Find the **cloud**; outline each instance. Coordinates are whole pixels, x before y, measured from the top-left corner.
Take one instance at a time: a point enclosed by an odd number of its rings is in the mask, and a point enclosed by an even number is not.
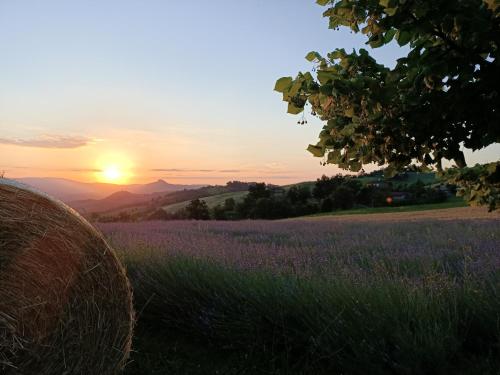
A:
[[[151,172],[165,172],[188,173],[226,173],[230,174],[237,173],[251,173],[270,174],[274,175],[293,172],[290,169],[286,168],[286,165],[279,163],[269,163],[262,166],[248,166],[243,168],[237,169],[196,169],[174,168],[158,168],[150,169]],[[292,178],[294,177],[284,176],[284,178]]]
[[[14,170],[24,170],[28,169],[40,171],[55,172],[81,172],[85,173],[92,172],[97,173],[102,171],[101,169],[93,168],[51,168],[37,167],[35,168],[27,166],[7,165],[1,167]]]
[[[215,172],[222,173],[237,173],[242,172],[241,170],[237,169],[225,169],[221,170],[213,169],[190,169],[168,168],[157,168],[155,169],[151,169],[151,171],[156,172],[188,172],[209,173]]]
[[[264,171],[278,172],[278,171],[282,172],[287,170],[287,166],[283,163],[277,162],[269,162],[271,163],[266,163],[264,166]]]
[[[72,169],[58,169],[61,171],[80,172],[102,172],[102,170],[101,169],[93,168],[74,168]]]
[[[158,168],[156,169],[151,169],[151,171],[158,172],[213,172],[216,170],[206,169],[189,169],[169,168]]]
[[[11,145],[26,147],[61,149],[72,149],[86,146],[93,143],[95,140],[87,137],[79,136],[74,136],[52,135],[44,134],[31,139],[13,138],[0,138],[0,144]]]
[[[289,180],[291,179],[296,180],[300,178],[300,176],[284,175],[273,176],[269,176],[265,177],[261,175],[250,175],[238,177],[239,180],[244,181],[263,181],[267,178],[283,180]],[[212,176],[200,175],[189,176],[183,175],[172,175],[167,177],[170,179],[209,179],[207,180],[214,179],[222,179],[227,181],[232,177],[216,175]]]

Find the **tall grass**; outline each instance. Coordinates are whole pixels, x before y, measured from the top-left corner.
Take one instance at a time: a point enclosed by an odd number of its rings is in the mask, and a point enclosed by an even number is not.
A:
[[[141,327],[152,332],[179,337],[214,348],[217,353],[235,354],[243,367],[257,366],[256,372],[284,373],[367,374],[497,374],[500,367],[500,284],[499,223],[495,221],[417,223],[365,223],[358,227],[350,224],[293,222],[283,223],[155,223],[147,227],[111,225],[102,228],[121,250],[133,285]]]

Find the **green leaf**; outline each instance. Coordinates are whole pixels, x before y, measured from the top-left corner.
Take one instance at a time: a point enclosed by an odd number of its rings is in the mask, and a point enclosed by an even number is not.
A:
[[[310,82],[315,80],[314,79],[310,72],[305,72],[307,73],[304,73],[303,77],[306,82]]]
[[[314,155],[316,157],[320,157],[324,156],[324,149],[321,147],[313,145],[310,144],[307,149],[307,151],[308,151]]]
[[[317,76],[318,80],[322,85],[326,84],[329,80],[333,80],[335,76],[336,75],[332,72],[326,71],[318,71]]]
[[[369,39],[368,44],[371,46],[369,47],[376,48],[381,47],[384,43],[384,39],[381,34],[378,34],[373,36]]]
[[[292,97],[296,96],[299,92],[302,86],[302,80],[298,79],[297,78],[289,90],[289,95]]]
[[[287,112],[291,114],[298,114],[302,112],[304,108],[296,107],[294,104],[290,103],[289,102]]]
[[[339,149],[337,149],[330,151],[328,154],[327,162],[331,164],[336,164],[340,161],[341,155],[341,153]]]
[[[497,161],[497,163],[491,163],[486,165],[486,169],[488,173],[492,174],[496,172],[500,167],[500,165]]]
[[[385,8],[385,10],[386,14],[390,16],[394,16],[396,14],[398,7],[393,7],[395,8]]]
[[[351,107],[349,108],[344,111],[344,115],[347,117],[351,117],[350,118],[354,117],[355,113],[354,109],[355,108]]]
[[[391,42],[394,37],[396,33],[396,29],[389,29],[384,35],[384,43],[388,43]]]
[[[324,6],[328,4],[331,0],[317,0],[316,3],[322,6]]]
[[[310,51],[305,57],[308,61],[312,62],[316,60],[321,60],[322,58],[322,57],[319,53],[315,51]]]
[[[412,39],[412,35],[410,32],[406,31],[401,31],[401,30],[397,32],[396,37],[397,41],[400,46],[403,46],[407,44]]]
[[[347,137],[351,137],[355,132],[355,124],[351,123],[350,124],[344,127],[340,132],[343,136]]]
[[[274,89],[275,91],[283,93],[284,92],[288,89],[292,82],[292,77],[283,77],[279,79],[276,82]]]
[[[334,51],[328,54],[328,55],[331,60],[335,60],[341,58],[346,54],[344,49],[338,49]]]
[[[390,178],[394,177],[397,173],[395,166],[390,165],[384,169],[384,177],[386,178]]]
[[[350,170],[354,172],[358,172],[362,167],[362,166],[361,162],[357,161],[358,160],[353,160],[349,162],[349,164]]]

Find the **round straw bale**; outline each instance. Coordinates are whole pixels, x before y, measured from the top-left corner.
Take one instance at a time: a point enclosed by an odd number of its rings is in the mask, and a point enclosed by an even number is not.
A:
[[[29,375],[94,374],[98,375],[115,374],[124,368],[130,350],[134,318],[131,289],[123,268],[101,234],[69,207],[43,194],[10,180],[0,178],[0,373]]]

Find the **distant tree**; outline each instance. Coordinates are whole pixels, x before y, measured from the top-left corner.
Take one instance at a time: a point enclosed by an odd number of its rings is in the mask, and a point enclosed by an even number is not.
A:
[[[227,187],[229,191],[243,191],[247,190],[250,185],[252,185],[253,184],[248,182],[234,181],[230,181],[226,183],[226,187]]]
[[[416,162],[422,170],[432,167],[440,171],[442,159],[453,160],[459,169],[445,176],[451,178],[471,204],[489,205],[492,210],[499,204],[500,177],[498,172],[500,161],[496,161],[477,171],[467,169],[462,147],[477,151],[500,140],[500,1],[493,0],[316,0],[321,5],[327,7],[323,15],[329,19],[329,28],[349,27],[355,33],[362,32],[371,48],[378,48],[395,41],[401,46],[408,47],[393,69],[380,64],[363,49],[349,53],[342,49],[335,50],[325,57],[316,52],[311,52],[305,57],[315,64],[315,76],[308,72],[298,74],[296,78],[284,77],[276,82],[275,90],[283,94],[283,100],[288,103],[288,112],[294,114],[301,113],[306,105],[325,123],[317,144],[309,146],[308,150],[315,156],[325,158],[324,163],[331,163],[348,170],[358,172],[365,164],[387,165],[386,176],[391,176]]]
[[[327,197],[331,195],[333,191],[345,181],[345,177],[339,174],[330,178],[324,175],[320,178],[316,180],[312,193],[316,199],[322,199]]]
[[[311,190],[306,186],[299,186],[295,185],[291,187],[290,187],[286,195],[292,204],[303,203],[307,202],[311,197]]]
[[[205,201],[198,199],[193,199],[186,208],[187,215],[189,219],[202,220],[206,220],[210,219],[209,210],[207,205]]]
[[[226,220],[226,212],[225,207],[220,205],[217,205],[213,207],[212,212],[212,217],[216,220]]]
[[[359,179],[354,177],[349,176],[344,179],[344,180],[341,186],[344,186],[352,190],[355,195],[359,194],[360,190],[362,189],[363,185]]]
[[[285,218],[291,216],[292,212],[290,207],[284,199],[275,197],[271,197],[267,198],[260,198],[256,200],[254,205],[250,211],[249,217],[253,219],[274,219]]]
[[[272,207],[273,203],[271,198],[259,198],[255,201],[255,205],[252,208],[250,212],[250,218],[257,219],[269,219],[271,215]]]
[[[169,214],[169,219],[174,220],[185,220],[190,219],[189,215],[186,209],[187,208],[181,208],[173,213]]]
[[[408,190],[412,192],[417,200],[421,198],[425,193],[426,189],[425,190],[425,185],[419,178],[415,183],[408,186],[406,190]]]
[[[252,212],[255,206],[258,199],[271,197],[272,194],[265,183],[256,183],[251,185],[248,189],[248,193],[242,201],[236,205],[236,210],[238,217],[247,218],[255,216]]]
[[[166,220],[170,219],[170,217],[168,213],[163,209],[161,208],[159,208],[157,209],[146,218],[149,220]]]
[[[364,186],[360,189],[357,200],[359,204],[373,207],[375,204],[375,194],[376,188],[371,185],[367,185],[369,186]]]
[[[334,208],[333,202],[331,198],[326,198],[322,200],[320,209],[322,213],[323,212],[331,212]]]
[[[224,209],[228,211],[234,211],[235,207],[236,207],[236,203],[234,199],[235,198],[227,198],[224,203]]]
[[[331,197],[332,205],[334,209],[349,209],[353,207],[355,203],[355,199],[356,195],[353,189],[346,185],[341,185],[333,192]]]
[[[247,196],[248,199],[256,199],[254,200],[261,198],[269,198],[271,195],[271,191],[270,191],[265,183],[255,183],[248,188],[249,193]]]

